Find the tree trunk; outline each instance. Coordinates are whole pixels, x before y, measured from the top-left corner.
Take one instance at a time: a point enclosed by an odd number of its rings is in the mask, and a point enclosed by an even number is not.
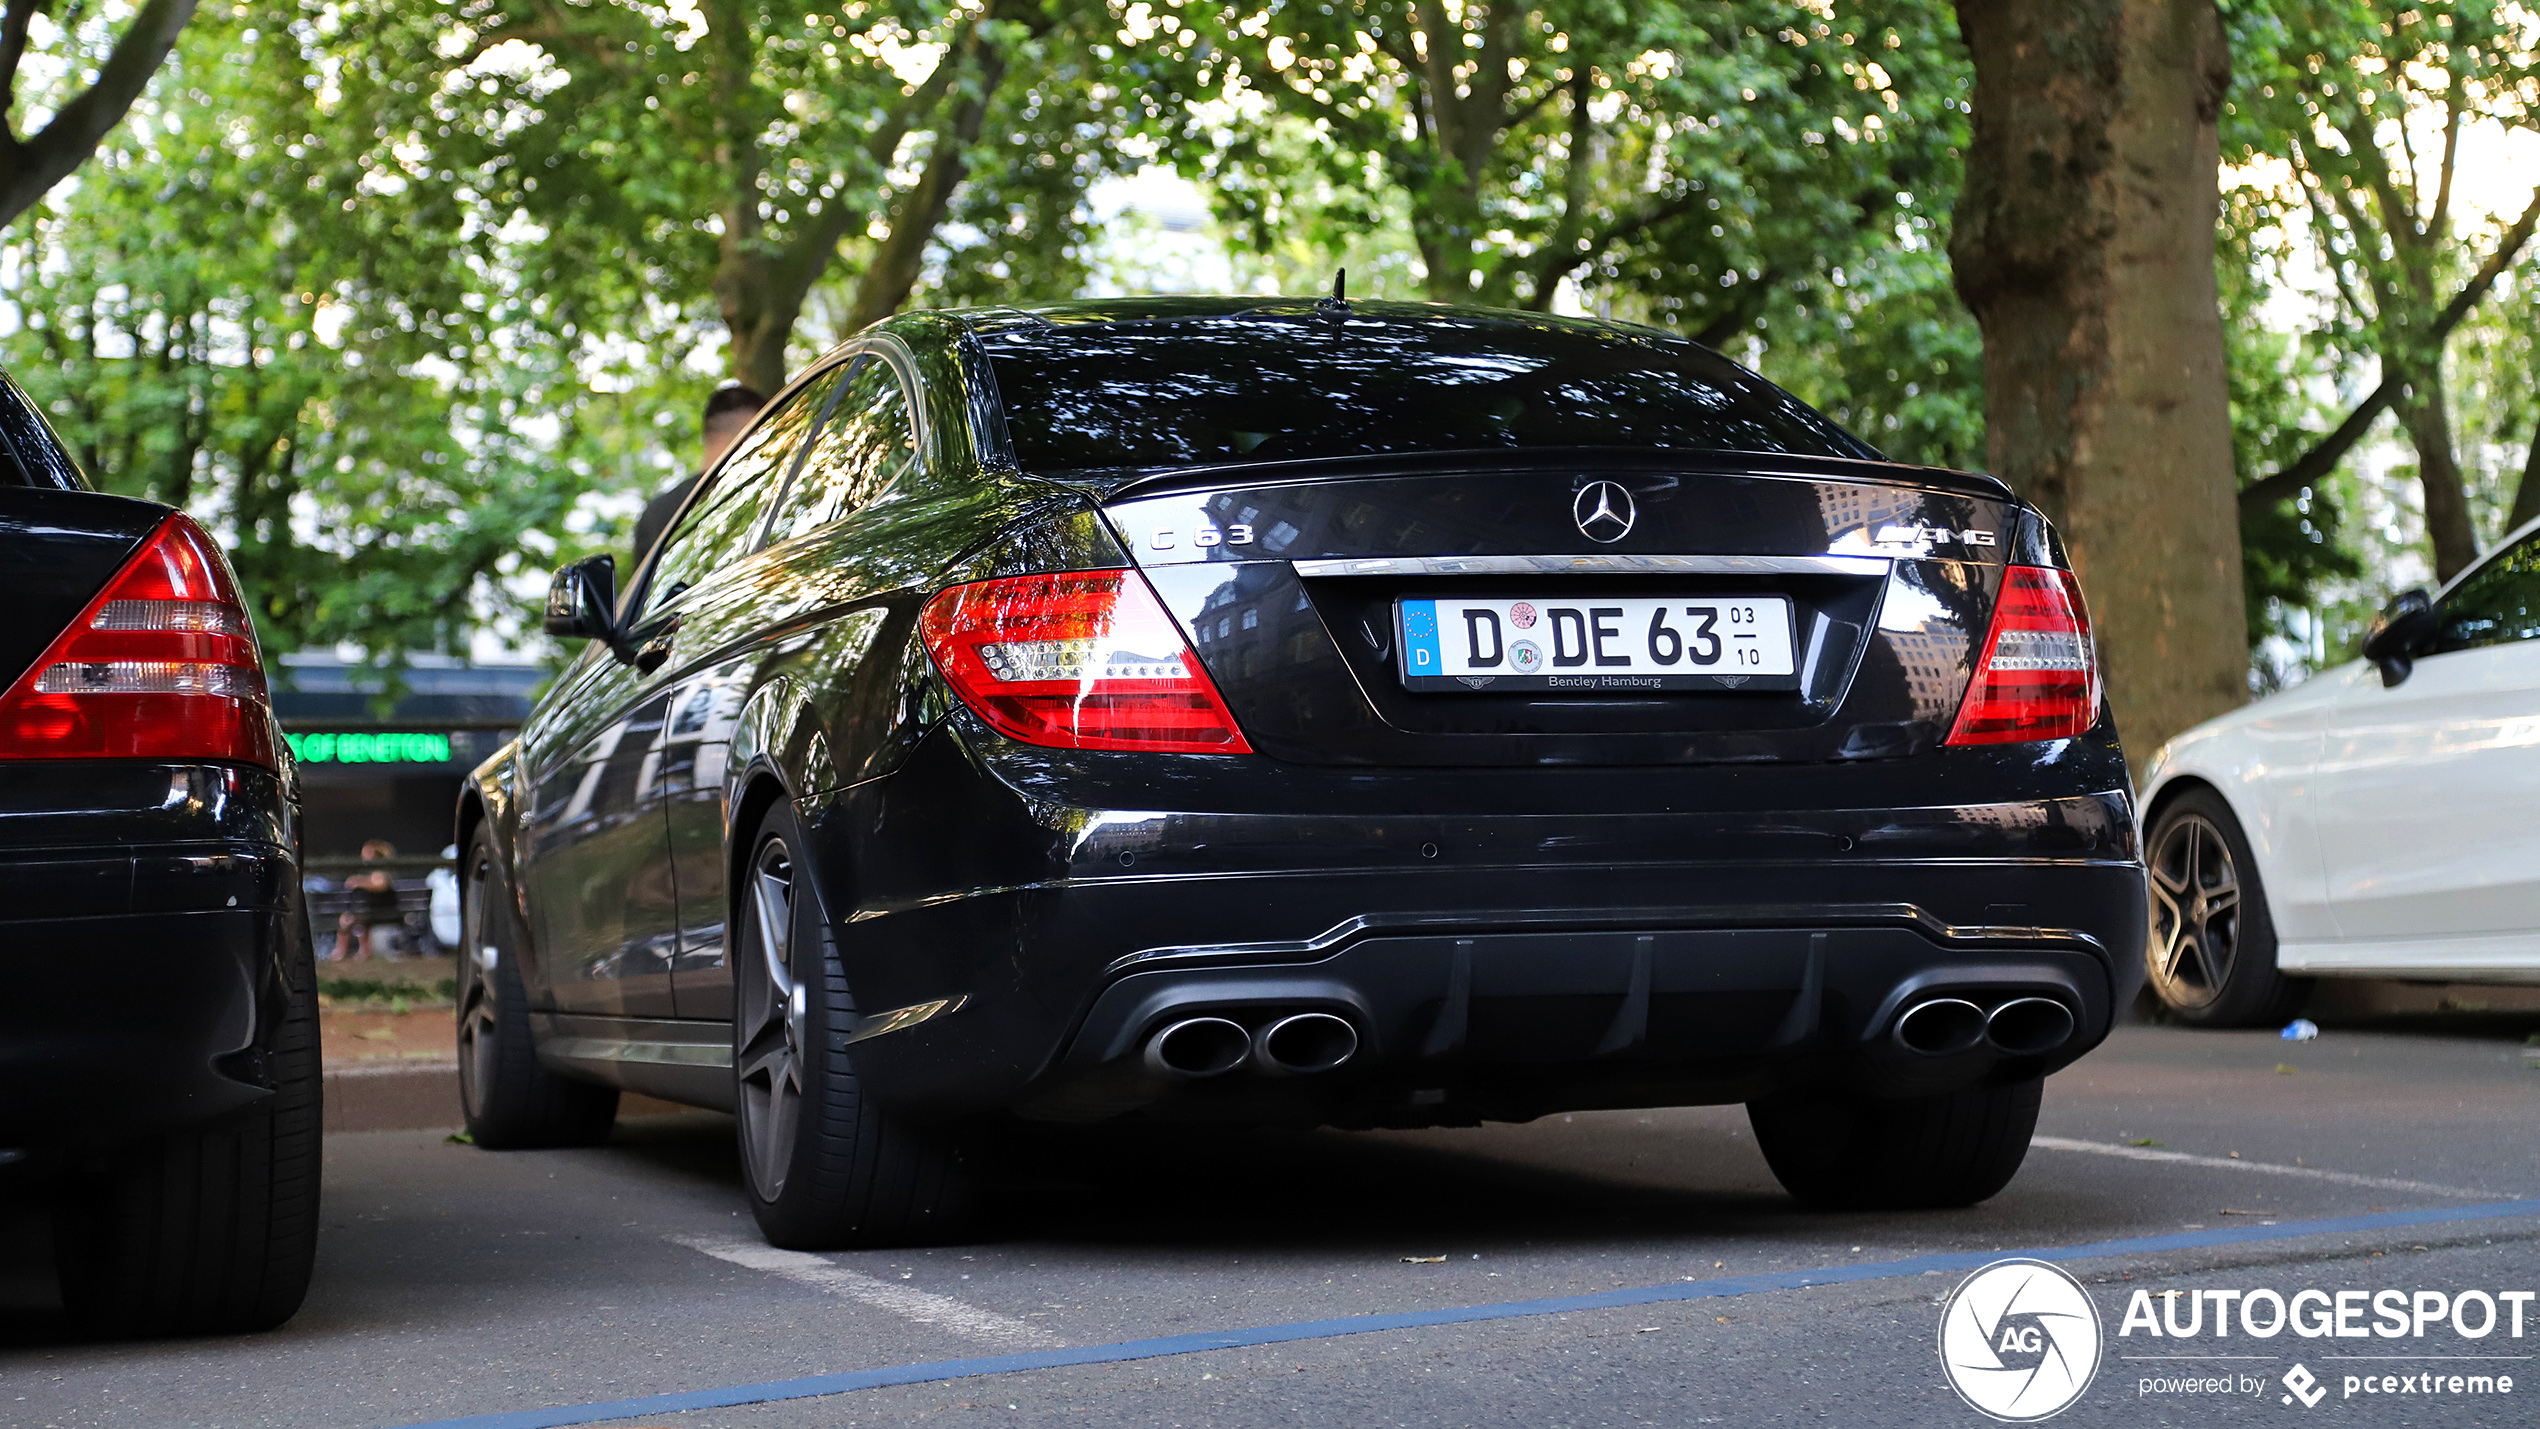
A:
[[[2060,526],[2086,590],[2117,723],[2137,769],[2168,737],[2246,700],[2247,643],[2222,332],[2214,271],[2219,113],[2230,62],[2214,0],[1958,0],[1960,27],[1974,59],[1973,139],[1951,247],[1956,286],[1983,330],[1990,465]]]
[[[2434,548],[2437,580],[2447,581],[2477,559],[2478,549],[2467,501],[2464,478],[2455,453],[2445,384],[2438,369],[2407,382],[2394,406],[2416,452],[2427,528]]]

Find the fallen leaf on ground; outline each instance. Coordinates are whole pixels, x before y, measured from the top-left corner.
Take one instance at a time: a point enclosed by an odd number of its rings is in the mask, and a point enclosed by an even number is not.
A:
[[[389,1040],[394,1038],[396,1034],[392,1029],[380,1028],[360,1032],[355,1035],[364,1040]]]

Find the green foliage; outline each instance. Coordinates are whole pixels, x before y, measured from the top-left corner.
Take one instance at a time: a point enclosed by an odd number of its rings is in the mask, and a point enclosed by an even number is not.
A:
[[[203,14],[127,133],[6,237],[20,322],[0,350],[102,488],[164,500],[194,510],[231,546],[269,652],[348,641],[376,652],[458,647],[468,629],[505,602],[495,583],[521,569],[525,547],[567,548],[566,517],[594,476],[575,425],[581,389],[571,334],[533,294],[502,279],[508,253],[489,234],[463,232],[460,178],[420,172],[383,186],[376,147],[321,100],[327,70],[291,29],[259,30],[243,8]]]
[[[717,0],[697,6],[539,0],[232,0],[205,10],[158,82],[91,165],[0,239],[20,320],[0,349],[103,486],[186,504],[232,545],[270,648],[458,649],[485,622],[517,632],[551,562],[617,544],[642,495],[692,462],[696,404],[723,372],[796,364],[899,303],[1024,303],[1076,294],[1126,238],[1096,231],[1088,195],[1102,180],[1157,162],[1205,184],[1243,282],[1316,293],[1346,264],[1354,293],[1586,310],[1667,327],[1749,361],[1898,459],[1966,467],[1985,460],[1981,339],[1953,292],[1946,249],[1972,86],[1952,7],[1935,0],[1752,0],[1425,5],[1405,0]],[[2487,229],[2430,241],[2390,222],[2425,185],[2370,138],[2380,117],[2457,89],[2518,124],[2540,98],[2525,12],[2484,0],[2392,11],[2357,0],[2229,0],[2236,61],[2220,254],[2236,448],[2244,483],[2291,463],[2345,413],[2389,353],[2418,354],[2427,312],[2478,263]],[[2244,525],[2251,642],[2318,638],[2298,611],[2357,617],[2397,525],[2385,493],[2344,472]],[[2540,268],[2527,261],[2443,348],[2478,528],[2491,539],[2506,518],[2540,412]]]
[[[1898,461],[1979,470],[1986,460],[1981,334],[1954,294],[1946,253],[1920,245],[1866,256],[1852,274],[1836,273],[1817,291],[1802,290],[1794,312],[1774,327],[1772,340],[1761,355],[1762,370]]]
[[[2416,452],[2437,568],[2448,573],[2472,559],[2484,525],[2490,539],[2513,497],[2497,496],[2474,443],[2464,464],[2450,385],[2459,376],[2456,324],[2490,298],[2492,281],[2527,242],[2540,200],[2527,178],[2493,184],[2485,156],[2503,131],[2540,128],[2540,18],[2521,5],[2474,0],[2396,10],[2355,0],[2241,0],[2226,7],[2239,78],[2223,122],[2223,156],[2242,176],[2225,209],[2225,243],[2283,283],[2324,285],[2307,345],[2350,372],[2370,365],[2399,392],[2396,408]],[[2251,598],[2295,599],[2335,568],[2303,563],[2295,517],[2280,510],[2244,514],[2244,542],[2253,545]],[[2303,494],[2304,526],[2335,522],[2333,498],[2323,481]],[[2475,212],[2474,190],[2502,208],[2493,217]],[[2286,467],[2311,444],[2303,442],[2276,456]],[[2264,475],[2243,462],[2243,485]],[[2324,428],[2347,413],[2320,412]],[[2350,406],[2368,387],[2345,393]]]
[[[1406,219],[1428,297],[1547,308],[1564,281],[1651,322],[1724,344],[1899,245],[1902,230],[1928,227],[1954,188],[1966,76],[1947,8],[1929,4],[1631,6],[1600,0],[1428,10],[1402,0],[1316,5],[1184,5],[1180,16],[1226,57],[1213,75],[1240,121],[1193,124],[1208,142],[1183,149],[1184,170],[1211,182],[1233,231],[1259,253],[1304,239],[1339,253]]]

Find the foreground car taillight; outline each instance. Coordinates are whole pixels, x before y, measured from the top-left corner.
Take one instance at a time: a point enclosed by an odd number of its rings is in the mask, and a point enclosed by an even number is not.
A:
[[[274,728],[260,656],[225,560],[203,530],[181,512],[170,515],[78,617],[0,699],[0,758],[136,758],[234,761],[275,767]]]
[[[933,596],[920,617],[921,638],[947,680],[970,708],[999,731],[1025,743],[1062,748],[1238,753],[1251,751],[1180,630],[1136,572],[1111,570],[1008,577],[951,587]]]
[[[2075,577],[2066,570],[2016,565],[2008,567],[1979,662],[1947,743],[1952,745],[2076,738],[2095,725],[2099,700],[2095,656],[2087,617]]]

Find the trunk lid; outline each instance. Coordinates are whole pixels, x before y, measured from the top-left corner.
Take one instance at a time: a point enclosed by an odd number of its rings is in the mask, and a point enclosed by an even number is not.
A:
[[[1117,487],[1104,513],[1184,631],[1254,747],[1281,760],[1336,765],[1623,765],[1837,760],[1908,755],[1942,740],[1967,685],[2008,553],[2039,539],[2023,509],[1990,479],[1875,463],[1814,458],[1575,452],[1474,454],[1225,468]],[[1599,620],[1619,659],[1642,643],[1640,623],[1721,613],[1721,601],[1788,611],[1787,675],[1646,681],[1618,676],[1551,689],[1542,677],[1404,681],[1403,645],[1434,646],[1421,619],[1489,604],[1562,635],[1559,660],[1576,662],[1584,620]],[[1645,631],[1651,661],[1683,632]]]
[[[0,485],[0,588],[9,598],[8,620],[0,623],[0,691],[13,685],[167,516],[168,508],[157,504],[89,492]]]

